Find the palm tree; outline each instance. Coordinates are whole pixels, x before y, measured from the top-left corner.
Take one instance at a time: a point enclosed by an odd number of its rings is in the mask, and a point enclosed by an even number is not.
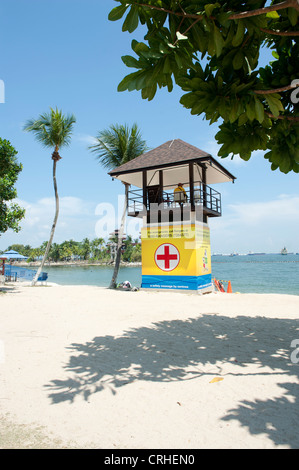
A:
[[[35,136],[36,140],[46,147],[55,148],[52,154],[53,166],[53,179],[56,207],[55,214],[50,236],[40,267],[39,267],[31,285],[34,286],[36,283],[42,270],[48,255],[53,239],[59,212],[59,201],[56,178],[56,166],[61,157],[59,153],[59,149],[70,144],[73,126],[76,121],[75,115],[64,115],[56,108],[55,110],[50,107],[50,112],[40,115],[37,120],[28,120],[24,127],[24,131],[32,132]]]
[[[111,170],[137,157],[148,150],[146,143],[142,138],[140,130],[138,128],[137,124],[135,124],[130,128],[126,125],[111,125],[109,128],[99,132],[96,138],[96,143],[89,147],[91,151],[97,154],[97,158],[105,169]],[[125,183],[125,200],[121,223],[118,235],[118,239],[117,252],[115,262],[115,266],[109,288],[115,288],[120,264],[122,242],[124,231],[125,220],[128,202],[128,191],[129,185]]]
[[[86,237],[81,243],[80,249],[80,253],[84,260],[88,260],[90,256],[91,249],[91,245],[90,240]]]
[[[92,256],[94,259],[98,259],[101,251],[102,246],[104,243],[104,239],[102,238],[96,238],[92,240],[91,244]]]

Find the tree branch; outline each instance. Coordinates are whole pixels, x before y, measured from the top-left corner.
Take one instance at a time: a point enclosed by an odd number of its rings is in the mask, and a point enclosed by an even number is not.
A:
[[[228,19],[242,19],[242,18],[255,16],[268,13],[269,12],[275,11],[287,8],[292,7],[299,11],[299,1],[297,0],[288,0],[277,4],[250,11],[243,12],[231,15]]]
[[[141,6],[146,7],[150,9],[161,11],[165,13],[171,14],[177,16],[182,16],[186,18],[198,18],[200,15],[202,18],[202,15],[193,14],[189,14],[184,12],[175,12],[171,10],[166,9],[162,7],[158,7],[158,6],[140,3],[133,2],[132,4],[136,5],[137,6]]]
[[[229,20],[240,19],[260,15],[270,12],[288,8],[292,7],[299,11],[299,0],[286,0],[286,1],[266,7],[250,11],[247,11],[233,14],[228,17]],[[133,4],[137,6],[141,6],[160,11],[177,16],[182,16],[186,18],[201,19],[203,18],[203,15],[194,14],[190,14],[183,11],[181,12],[175,12],[171,10],[165,9],[165,8],[147,4],[133,2]],[[210,19],[217,19],[211,16]]]
[[[287,120],[295,122],[299,122],[299,117],[285,116],[275,116],[272,114],[268,112],[266,112],[264,113],[270,117],[270,118],[284,120],[286,119]]]
[[[291,37],[295,36],[299,36],[299,32],[297,31],[290,31],[284,32],[272,30],[267,29],[263,28],[260,28],[260,30],[268,34],[272,35],[287,36]]]
[[[287,86],[275,89],[265,90],[254,90],[254,93],[257,94],[262,94],[262,95],[279,93],[282,92],[287,91],[296,87],[299,86],[299,83],[293,83]]]
[[[183,17],[181,20],[179,25],[176,31],[177,32],[179,32],[181,27],[183,23],[185,18]],[[178,40],[177,38],[174,43],[174,46]]]
[[[187,31],[183,31],[185,32],[181,34],[185,35],[186,35],[186,34],[198,21],[202,18],[198,18],[185,30]],[[175,46],[177,44],[178,40],[177,38],[173,45]]]

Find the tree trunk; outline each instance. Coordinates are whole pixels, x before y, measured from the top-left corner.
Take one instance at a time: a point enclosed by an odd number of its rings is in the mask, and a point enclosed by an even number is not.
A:
[[[53,158],[53,180],[55,196],[55,205],[56,203],[55,215],[50,235],[50,238],[47,244],[47,246],[40,266],[37,271],[36,275],[32,281],[31,286],[35,286],[42,271],[50,250],[52,243],[56,226],[57,221],[59,213],[59,200],[57,188],[56,175],[56,167],[58,159],[59,158]]]
[[[120,229],[118,235],[118,241],[116,257],[115,261],[115,265],[112,277],[110,284],[109,289],[115,289],[116,287],[116,282],[119,270],[121,258],[122,238],[123,238],[125,222],[128,203],[128,189],[129,185],[125,183],[125,200],[123,212],[121,222]]]

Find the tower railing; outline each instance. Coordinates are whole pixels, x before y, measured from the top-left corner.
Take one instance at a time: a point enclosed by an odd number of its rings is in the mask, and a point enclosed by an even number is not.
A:
[[[187,204],[191,205],[195,209],[196,206],[202,206],[202,208],[208,215],[215,216],[221,216],[221,194],[213,188],[201,182],[195,182],[193,186],[193,193],[187,186],[184,192],[174,192],[173,186],[164,186],[162,190],[160,186],[151,186],[147,188],[146,209],[144,206],[143,189],[130,189],[128,195],[128,215],[137,216],[143,213],[145,209],[149,212],[151,204],[158,204],[160,209],[172,209],[182,207]]]

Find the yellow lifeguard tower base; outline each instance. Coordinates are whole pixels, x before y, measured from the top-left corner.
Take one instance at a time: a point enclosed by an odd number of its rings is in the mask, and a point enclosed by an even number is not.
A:
[[[200,223],[183,225],[180,222],[164,226],[151,226],[143,227],[141,232],[142,250],[142,288],[161,289],[190,290],[205,292],[210,291],[212,282],[211,275],[211,260],[210,237],[209,227],[205,224]]]

